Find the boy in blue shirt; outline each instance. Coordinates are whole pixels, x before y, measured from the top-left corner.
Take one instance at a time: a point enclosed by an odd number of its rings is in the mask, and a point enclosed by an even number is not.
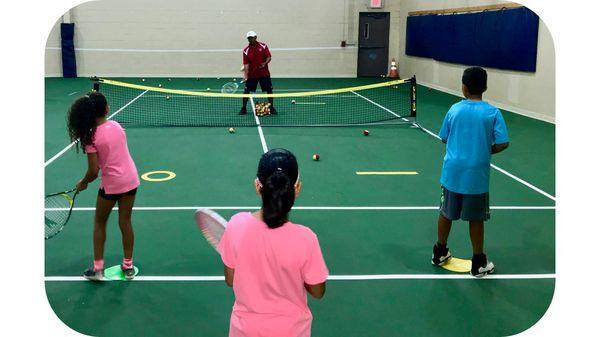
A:
[[[446,145],[446,154],[444,158],[441,177],[442,191],[438,224],[438,242],[433,246],[432,264],[441,266],[452,256],[446,244],[451,229],[452,221],[461,219],[469,222],[470,234],[473,252],[471,275],[481,277],[494,272],[494,264],[488,260],[483,251],[484,235],[484,222],[490,218],[489,205],[489,179],[491,155],[505,150],[509,144],[507,129],[502,115],[498,109],[481,99],[487,88],[487,72],[481,67],[472,67],[465,70],[462,77],[462,89],[465,99],[453,105],[447,113],[442,124],[439,136]]]

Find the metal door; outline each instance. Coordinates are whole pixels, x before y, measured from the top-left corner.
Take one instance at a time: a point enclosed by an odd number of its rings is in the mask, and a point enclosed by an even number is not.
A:
[[[387,75],[388,65],[389,41],[390,12],[361,12],[359,15],[359,35],[358,39],[359,43],[358,56],[358,68],[357,72],[358,76],[376,76]]]

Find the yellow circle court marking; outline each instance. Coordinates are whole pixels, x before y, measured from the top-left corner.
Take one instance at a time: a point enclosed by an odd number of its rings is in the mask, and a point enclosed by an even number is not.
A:
[[[145,173],[141,176],[142,180],[153,182],[161,182],[170,180],[176,177],[176,173],[169,171],[153,171]],[[152,175],[166,175],[163,177],[153,178]]]

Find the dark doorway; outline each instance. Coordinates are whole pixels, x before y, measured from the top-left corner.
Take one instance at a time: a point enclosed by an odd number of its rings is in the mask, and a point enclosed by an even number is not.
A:
[[[387,75],[388,65],[389,41],[390,12],[361,12],[359,15],[359,31],[358,68],[357,72],[358,76],[376,76]]]

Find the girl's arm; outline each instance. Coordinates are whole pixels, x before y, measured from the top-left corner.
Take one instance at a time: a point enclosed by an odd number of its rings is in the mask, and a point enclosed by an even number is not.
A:
[[[82,191],[86,189],[88,184],[89,183],[95,180],[98,176],[99,169],[98,164],[98,160],[97,153],[87,153],[88,163],[88,168],[86,173],[84,177],[77,183],[76,187],[78,191]]]
[[[234,272],[235,270],[224,265],[224,270],[225,280],[226,284],[230,287],[233,287]]]

